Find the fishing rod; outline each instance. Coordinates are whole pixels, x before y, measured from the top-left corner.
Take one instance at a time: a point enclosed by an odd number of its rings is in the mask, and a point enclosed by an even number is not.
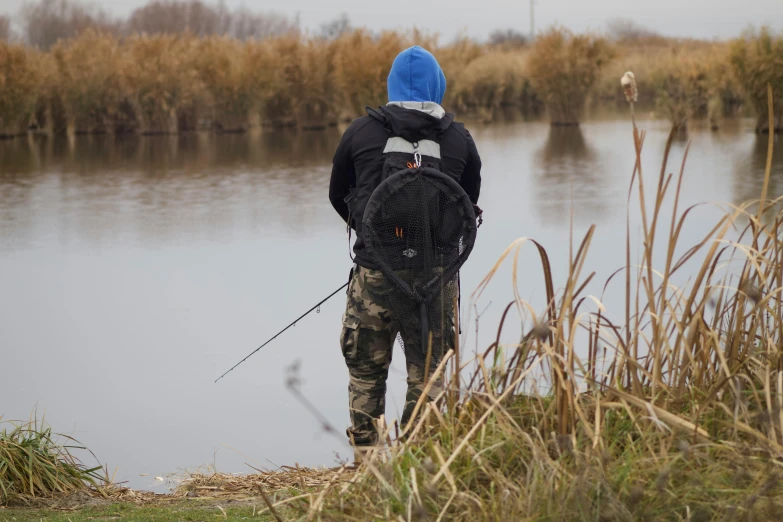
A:
[[[319,308],[324,303],[339,292],[348,286],[348,281],[328,296],[322,300],[287,326],[252,352],[236,364],[217,379],[214,382],[216,383],[226,375],[250,357],[298,322],[313,311]]]

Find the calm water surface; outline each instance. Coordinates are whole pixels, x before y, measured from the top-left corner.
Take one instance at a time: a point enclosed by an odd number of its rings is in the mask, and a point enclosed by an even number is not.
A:
[[[213,381],[243,356],[345,281],[350,267],[346,231],[327,200],[331,156],[340,138],[338,130],[315,133],[270,133],[259,136],[93,137],[0,142],[0,414],[6,420],[27,418],[35,407],[55,429],[83,441],[119,479],[139,488],[163,488],[152,478],[211,463],[227,473],[285,465],[332,465],[349,453],[342,441],[326,433],[285,386],[290,366],[297,364],[303,393],[339,431],[347,425],[347,376],[338,343],[344,296],[336,297],[215,385]],[[634,157],[630,125],[627,121],[595,121],[576,129],[554,129],[537,122],[472,126],[484,162],[481,202],[486,217],[474,252],[463,271],[464,302],[507,245],[520,236],[543,242],[553,263],[556,288],[567,267],[570,233],[580,239],[591,223],[598,225],[586,269],[597,272],[593,292],[600,295],[603,280],[624,264],[626,201]],[[685,206],[701,202],[739,203],[760,194],[767,139],[757,139],[746,122],[731,122],[719,132],[693,130],[681,202]],[[505,304],[512,298],[509,267],[505,267],[476,306],[485,309],[477,341],[484,347]],[[540,311],[545,305],[537,254],[527,247],[520,258],[520,292]],[[664,122],[646,122],[645,173],[652,190],[668,131]],[[398,418],[406,384],[402,354],[398,349],[391,372],[388,417]],[[713,224],[718,210],[706,205],[695,211],[681,242],[689,247]],[[783,155],[778,144],[770,195],[783,193]],[[673,147],[671,170],[678,171],[688,141],[678,140]],[[465,319],[468,348],[476,347],[475,323]],[[511,325],[503,337],[514,341],[522,325]],[[638,219],[632,218],[632,232],[638,232]]]

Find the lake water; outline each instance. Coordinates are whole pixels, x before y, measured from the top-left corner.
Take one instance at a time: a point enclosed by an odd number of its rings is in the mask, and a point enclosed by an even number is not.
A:
[[[345,282],[350,266],[345,228],[327,198],[331,156],[341,136],[336,129],[323,132],[274,132],[256,136],[191,134],[178,137],[90,137],[0,141],[0,414],[7,420],[28,418],[35,407],[54,429],[83,441],[118,479],[138,488],[164,489],[154,478],[211,463],[223,472],[244,472],[281,465],[333,465],[350,453],[341,439],[331,436],[285,386],[290,366],[297,364],[302,392],[340,432],[348,425],[347,377],[338,342],[344,298],[341,293],[217,383],[213,380],[285,325]],[[604,279],[624,264],[627,195],[634,159],[631,125],[625,119],[585,122],[580,130],[551,128],[546,123],[511,123],[471,126],[484,163],[481,205],[486,216],[473,254],[462,272],[463,316],[470,307],[468,297],[507,245],[520,236],[535,238],[548,249],[558,289],[567,268],[570,234],[578,241],[592,223],[598,226],[585,270],[597,271],[594,293],[600,294]],[[767,139],[754,136],[750,121],[730,121],[718,132],[694,129],[681,199],[682,207],[701,202],[737,203],[760,196]],[[485,347],[494,335],[500,312],[513,297],[507,265],[475,306],[482,314],[477,346]],[[533,249],[526,246],[520,259],[520,293],[540,311],[546,306],[540,267]],[[657,177],[668,130],[665,122],[645,121],[639,125],[648,130],[644,153],[644,172],[651,191]],[[405,374],[402,354],[397,347],[390,377],[387,416],[397,418],[402,408]],[[713,224],[719,211],[707,205],[695,211],[680,242],[690,247]],[[777,145],[770,196],[783,193],[783,153]],[[669,171],[678,172],[687,141],[675,141]],[[475,323],[464,318],[467,349],[476,349]],[[503,338],[513,343],[522,327],[512,321]],[[638,233],[638,219],[632,218],[631,230]]]

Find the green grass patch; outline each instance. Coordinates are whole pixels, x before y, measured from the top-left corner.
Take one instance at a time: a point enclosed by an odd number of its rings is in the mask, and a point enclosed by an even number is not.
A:
[[[236,502],[222,504],[206,501],[180,501],[163,504],[145,505],[140,506],[130,503],[116,503],[103,506],[89,507],[77,510],[59,511],[48,509],[28,509],[12,508],[0,509],[0,522],[73,522],[111,520],[121,520],[130,522],[141,521],[190,521],[253,520],[259,522],[275,521],[269,513],[260,514],[264,506],[263,501],[259,498],[255,503],[249,502],[237,507]],[[286,507],[280,507],[278,511],[283,517],[286,513]]]

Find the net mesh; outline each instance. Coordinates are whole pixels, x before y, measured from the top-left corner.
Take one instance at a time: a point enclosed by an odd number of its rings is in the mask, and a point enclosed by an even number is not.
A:
[[[464,191],[454,180],[434,169],[422,168],[401,171],[388,178],[376,189],[367,205],[363,221],[363,234],[366,248],[386,277],[395,284],[389,300],[399,322],[400,334],[408,357],[425,357],[431,332],[433,340],[433,357],[436,361],[444,345],[444,334],[449,334],[451,326],[449,311],[458,295],[457,274],[472,249],[476,233],[476,220],[472,205]]]

